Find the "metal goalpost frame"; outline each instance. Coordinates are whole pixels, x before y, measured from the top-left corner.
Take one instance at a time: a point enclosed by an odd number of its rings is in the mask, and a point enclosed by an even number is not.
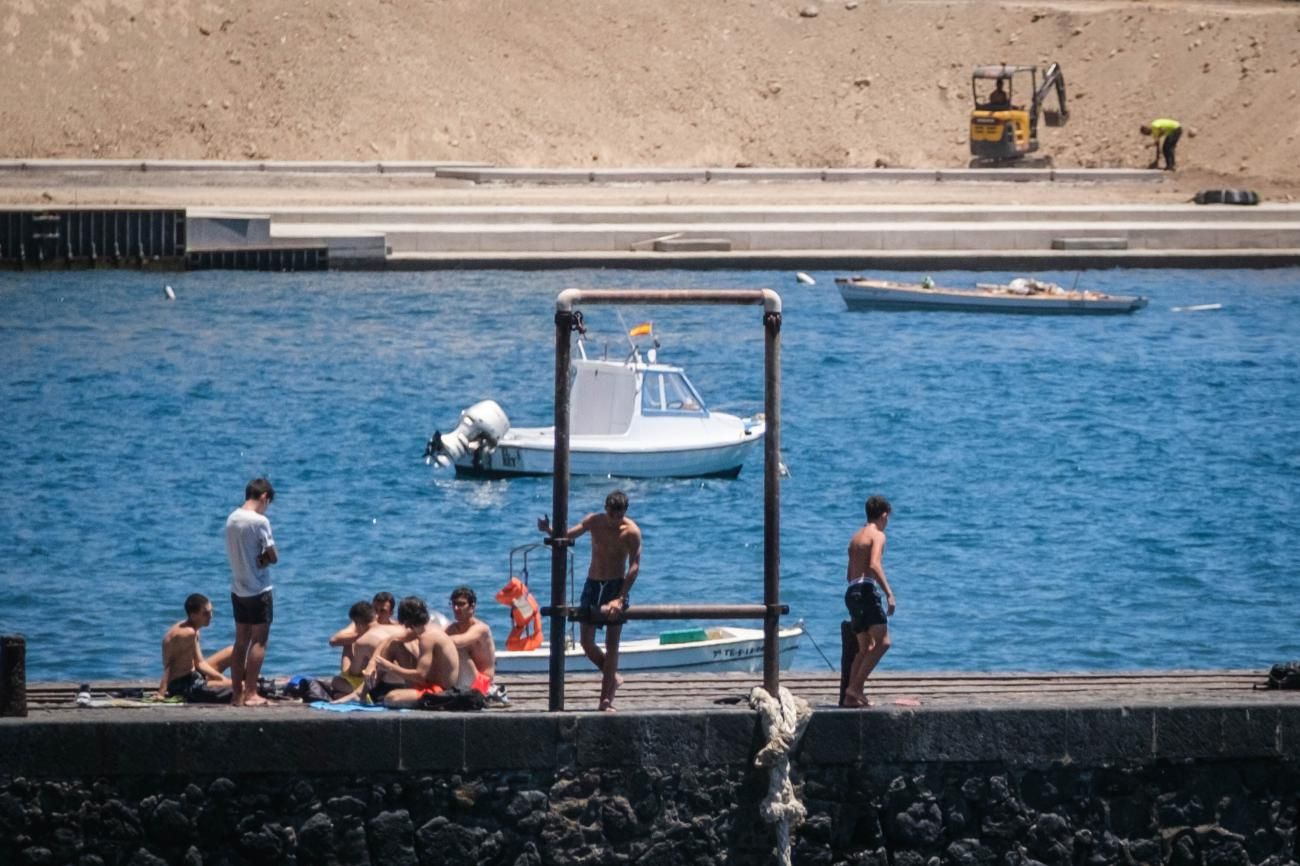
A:
[[[549,711],[564,710],[565,624],[574,612],[565,604],[568,548],[573,544],[565,535],[569,524],[570,466],[569,373],[571,362],[571,334],[580,318],[576,306],[596,304],[612,305],[625,304],[762,306],[765,343],[764,384],[765,435],[764,440],[764,588],[762,604],[704,604],[638,605],[627,612],[627,620],[726,618],[764,620],[763,685],[768,694],[777,695],[779,684],[779,620],[789,607],[780,603],[780,357],[781,297],[771,289],[729,290],[699,289],[636,290],[571,288],[560,292],[556,299],[555,329],[555,428],[551,536],[544,540],[551,549],[551,605],[542,612],[550,618]]]

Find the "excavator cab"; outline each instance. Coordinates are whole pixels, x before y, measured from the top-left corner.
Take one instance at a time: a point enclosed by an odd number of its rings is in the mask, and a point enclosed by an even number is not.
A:
[[[1039,149],[1038,124],[1040,113],[1049,127],[1063,126],[1068,118],[1064,78],[1058,63],[1052,63],[1043,71],[1041,85],[1037,66],[1001,64],[975,67],[972,76],[972,92],[974,104],[970,121],[970,150],[974,163],[995,163],[1021,159]],[[1057,94],[1056,110],[1045,109],[1044,104],[1053,89]]]

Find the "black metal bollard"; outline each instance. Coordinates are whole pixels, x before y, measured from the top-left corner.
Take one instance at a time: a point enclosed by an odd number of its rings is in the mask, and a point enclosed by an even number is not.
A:
[[[845,621],[841,622],[841,673],[839,693],[839,705],[843,707],[845,692],[847,687],[850,670],[857,653],[857,639],[852,627],[851,621]]]
[[[0,635],[0,716],[17,717],[27,717],[26,683],[25,674],[25,638],[20,635]]]

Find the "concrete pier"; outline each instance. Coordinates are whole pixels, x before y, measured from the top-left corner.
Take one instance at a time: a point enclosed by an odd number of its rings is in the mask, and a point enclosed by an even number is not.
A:
[[[184,863],[771,864],[778,835],[759,815],[771,778],[753,759],[766,740],[745,700],[755,677],[629,677],[629,701],[619,714],[491,711],[467,715],[411,712],[335,714],[294,706],[235,710],[215,707],[73,708],[68,684],[34,687],[30,719],[0,719],[0,863]],[[789,674],[786,685],[815,704],[807,731],[792,754],[795,790],[808,815],[793,831],[794,863],[950,864],[1284,864],[1296,861],[1300,773],[1300,692],[1258,692],[1262,671],[1096,675],[897,675],[872,678],[873,710],[840,710],[825,706],[839,686],[835,675]],[[575,677],[575,701],[595,697],[595,682]],[[524,704],[534,683],[509,682]],[[672,710],[638,708],[653,699]]]

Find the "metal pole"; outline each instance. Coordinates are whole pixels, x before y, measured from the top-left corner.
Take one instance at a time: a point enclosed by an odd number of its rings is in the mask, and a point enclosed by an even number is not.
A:
[[[766,620],[770,609],[764,604],[705,604],[638,604],[626,610],[623,616],[627,621],[638,620],[720,619],[733,619]],[[779,604],[779,613],[784,614],[788,613],[788,606]]]
[[[553,498],[551,520],[551,537],[545,541],[551,548],[551,617],[549,671],[549,711],[564,710],[566,619],[565,615],[567,564],[570,543],[567,537],[570,472],[569,433],[569,400],[570,334],[573,329],[576,315],[573,311],[557,310],[555,317],[555,349]]]
[[[23,717],[27,716],[25,665],[25,638],[19,635],[0,636],[0,716]]]
[[[764,602],[767,607],[767,614],[764,620],[764,689],[774,698],[778,696],[779,681],[780,529],[780,342],[781,312],[765,310],[763,317],[765,336],[765,407],[766,429],[764,443]]]

